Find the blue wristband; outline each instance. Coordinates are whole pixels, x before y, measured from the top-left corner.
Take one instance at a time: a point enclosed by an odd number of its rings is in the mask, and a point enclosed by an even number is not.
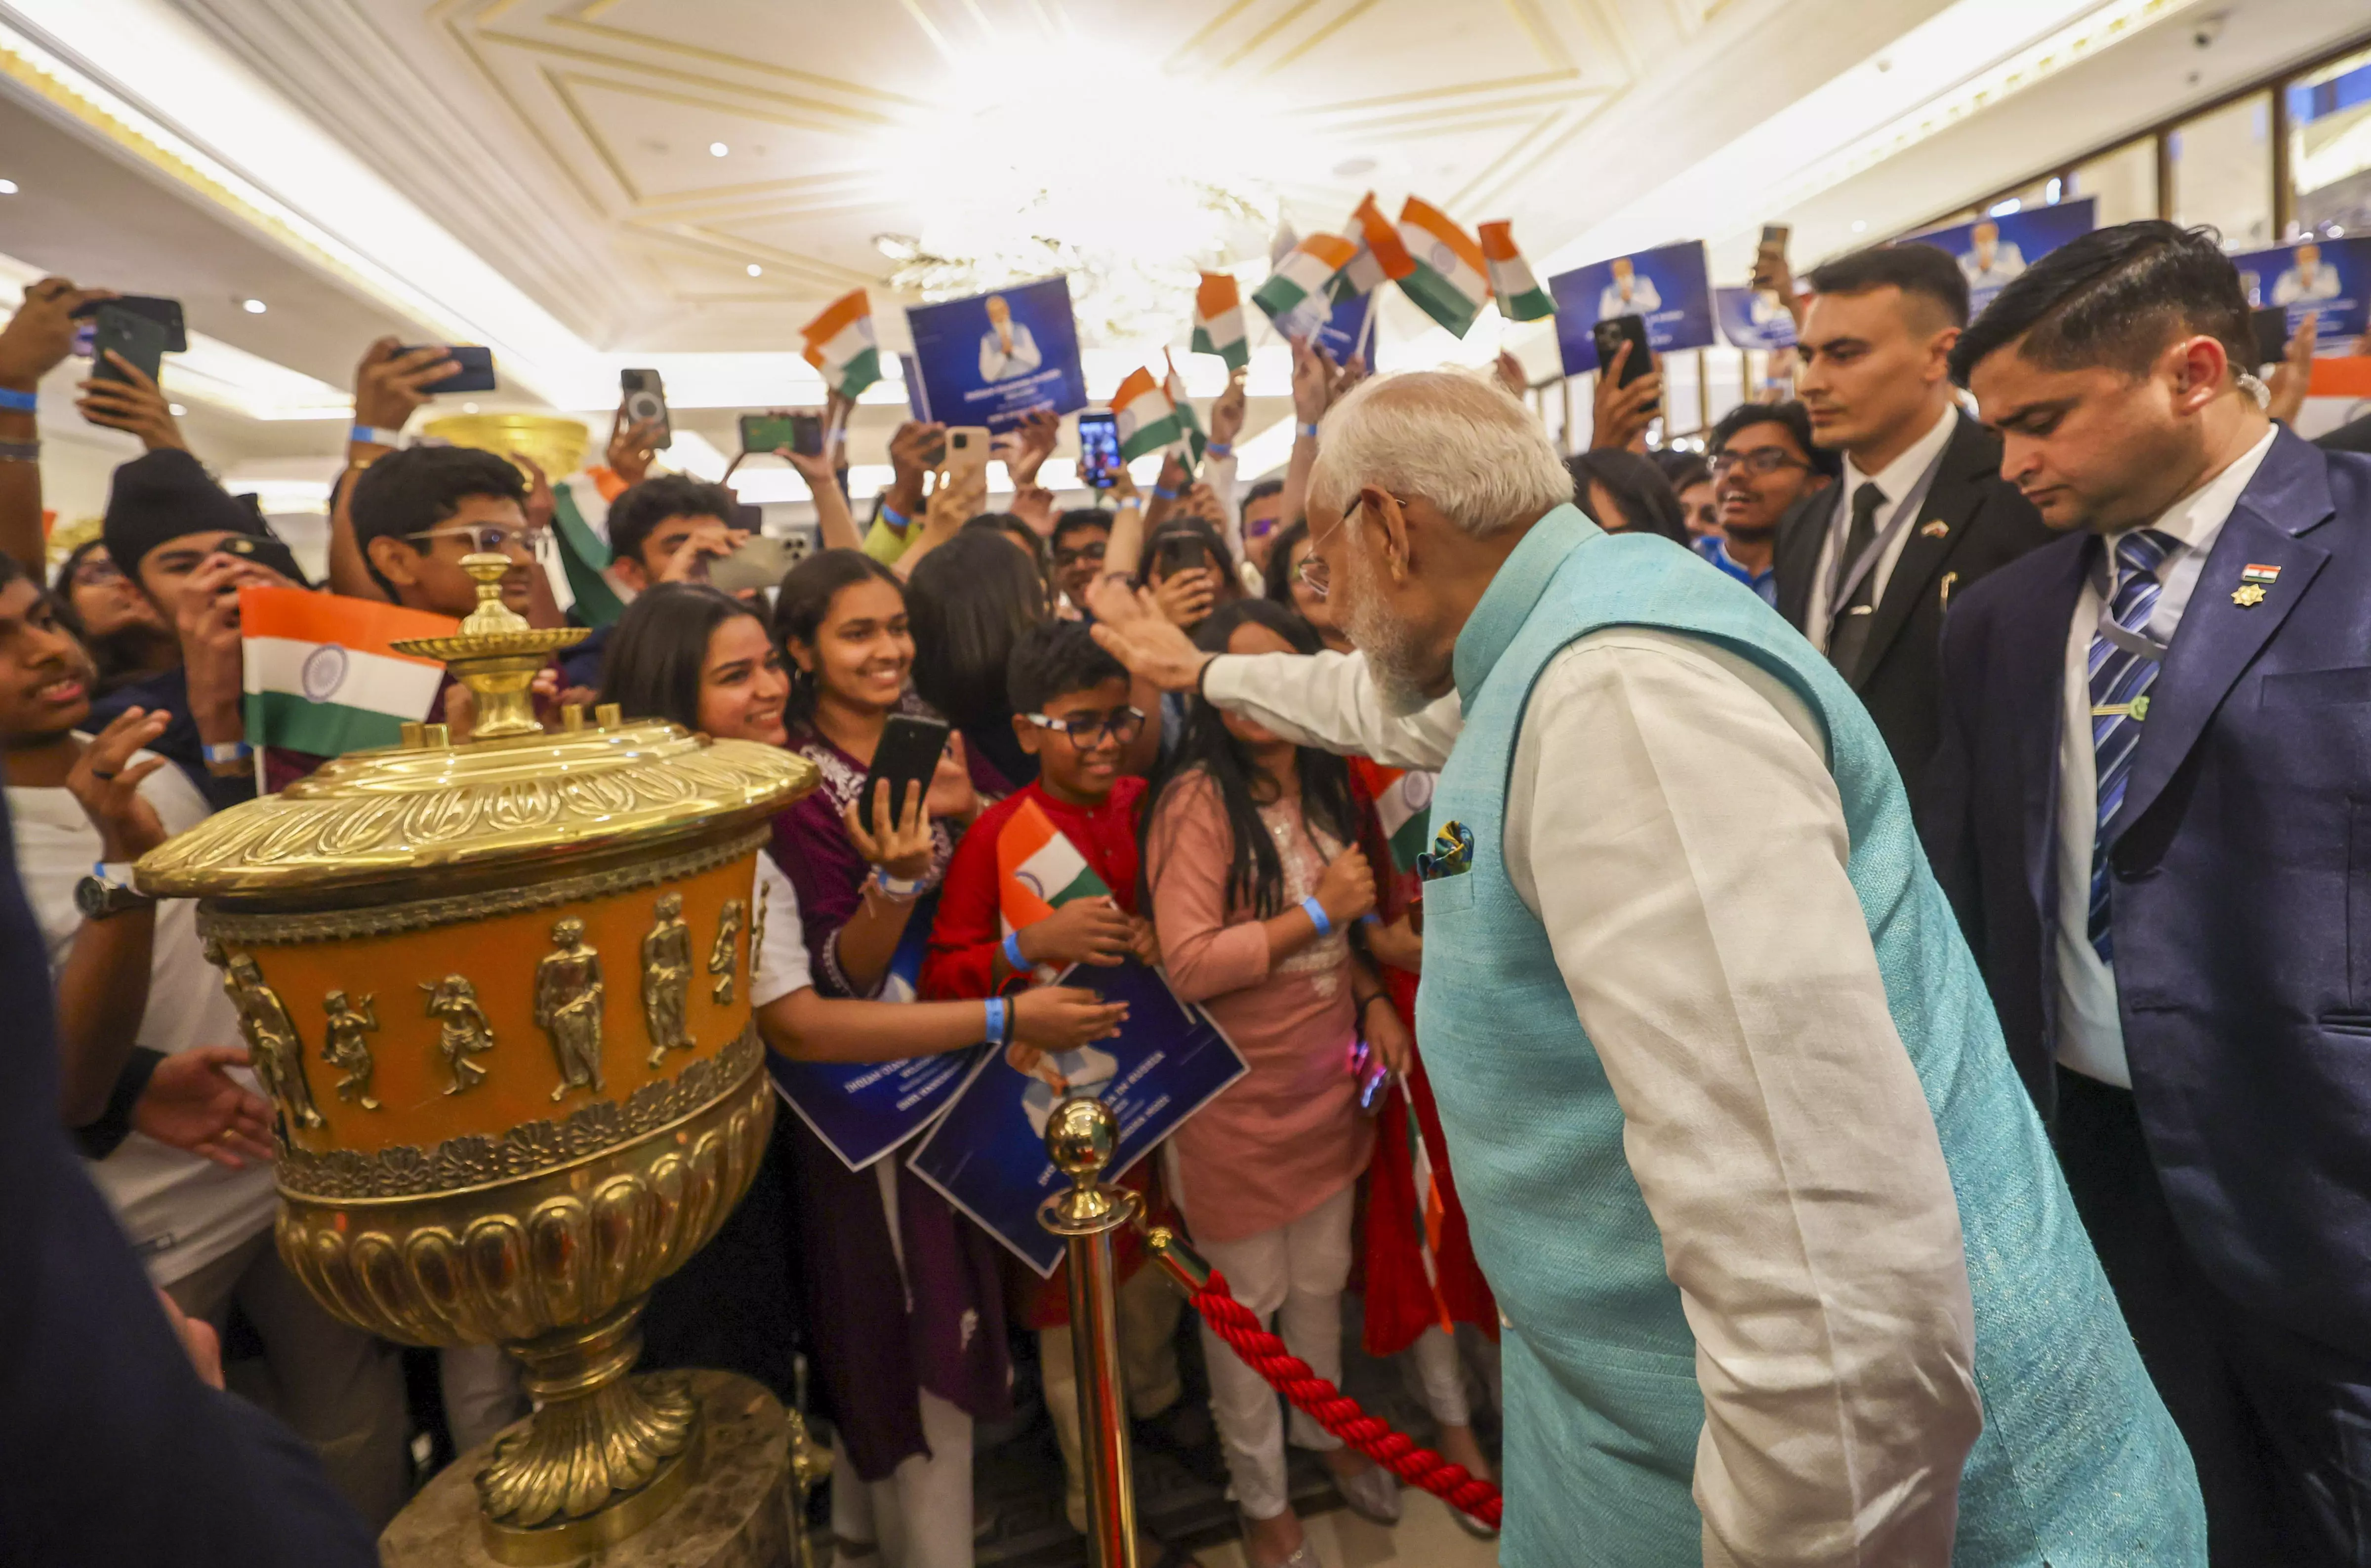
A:
[[[908,526],[911,519],[906,514],[898,512],[885,502],[878,508],[881,520],[888,524],[896,532],[903,533]]]
[[[1002,943],[1002,951],[1011,969],[1017,974],[1027,973],[1032,966],[1022,954],[1018,939],[1018,931],[1007,933]]]
[[[1177,499],[1177,491],[1155,485],[1152,493],[1155,498],[1166,501]]]
[[[399,448],[403,445],[401,431],[381,427],[375,427],[358,422],[350,429],[350,441],[353,443],[380,445],[391,448]]]
[[[1226,458],[1233,455],[1232,446],[1229,444],[1208,440],[1205,446],[1205,455],[1211,457]]]
[[[1319,937],[1324,938],[1333,934],[1334,925],[1314,894],[1302,899],[1300,906],[1312,919]]]
[[[1002,998],[985,998],[984,1043],[1000,1043],[1005,1036],[1007,1010],[1007,1004]]]
[[[18,412],[36,412],[38,408],[38,396],[37,392],[8,389],[0,389],[0,410]]]
[[[1301,437],[1315,441],[1320,435],[1320,427],[1315,423],[1301,423],[1297,425],[1298,434]]]

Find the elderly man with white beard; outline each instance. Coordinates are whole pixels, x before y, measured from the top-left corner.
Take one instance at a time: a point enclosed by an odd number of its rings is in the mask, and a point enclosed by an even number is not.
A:
[[[1503,392],[1462,375],[1417,372],[1367,383],[1327,415],[1308,496],[1312,573],[1360,652],[1213,658],[1149,617],[1098,625],[1096,637],[1140,674],[1249,716],[1298,742],[1440,772],[1424,879],[1425,961],[1417,1026],[1479,1259],[1507,1318],[1504,1562],[1511,1567],[1873,1564],[1971,1568],[2203,1563],[2203,1519],[2189,1455],[2148,1381],[2008,1057],[1976,969],[1919,847],[1899,776],[1868,715],[1825,661],[1750,591],[1660,537],[1606,536],[1571,505],[1570,480],[1539,422]]]

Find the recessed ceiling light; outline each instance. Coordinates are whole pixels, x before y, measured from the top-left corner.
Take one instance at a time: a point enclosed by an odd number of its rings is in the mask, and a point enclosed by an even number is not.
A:
[[[1859,234],[1865,232],[1868,226],[1866,220],[1856,220],[1850,225],[1851,233]]]
[[[240,302],[243,309],[249,314],[264,314],[268,308],[265,303],[259,298],[248,297]]]
[[[169,403],[168,411],[174,417],[178,418],[186,416],[188,410],[185,406],[179,403]]]
[[[709,151],[712,156],[721,158],[728,156],[730,151],[729,145],[722,141],[710,143]]]
[[[15,181],[0,178],[0,195],[12,195],[17,193],[19,188]]]
[[[919,241],[910,236],[885,233],[874,235],[873,242],[877,250],[887,259],[899,262],[913,260],[919,255]]]
[[[755,263],[749,263],[746,269],[746,274],[753,279],[762,276],[763,269],[761,265]]]
[[[1377,166],[1377,160],[1369,156],[1355,156],[1336,164],[1332,171],[1335,176],[1342,178],[1354,178],[1372,172]]]
[[[463,412],[469,414],[477,414],[480,410],[480,405],[474,401],[464,402]]]

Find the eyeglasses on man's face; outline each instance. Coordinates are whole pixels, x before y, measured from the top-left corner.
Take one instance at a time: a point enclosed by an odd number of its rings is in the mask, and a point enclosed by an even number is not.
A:
[[[1029,713],[1023,716],[1037,727],[1065,734],[1073,745],[1082,750],[1093,746],[1105,734],[1124,745],[1139,733],[1146,718],[1144,711],[1129,705],[1105,711],[1081,710],[1058,719],[1040,713]]]
[[[1056,547],[1051,553],[1051,559],[1057,569],[1067,569],[1083,563],[1101,563],[1106,556],[1106,541],[1096,541],[1074,548]]]
[[[1808,469],[1810,465],[1787,455],[1784,450],[1774,447],[1757,447],[1743,451],[1723,450],[1713,456],[1710,463],[1710,472],[1717,479],[1734,468],[1741,467],[1747,474],[1758,477],[1767,477],[1789,468]]]
[[[94,553],[76,563],[71,575],[71,582],[75,587],[96,588],[129,580],[109,555]]]
[[[407,540],[417,541],[454,538],[465,541],[468,553],[519,554],[541,559],[549,545],[551,531],[546,526],[513,528],[498,525],[449,525],[403,536]]]

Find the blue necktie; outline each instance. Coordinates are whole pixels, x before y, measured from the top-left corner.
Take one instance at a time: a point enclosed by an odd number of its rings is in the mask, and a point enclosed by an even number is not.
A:
[[[2113,942],[2110,927],[2109,824],[2122,806],[2145,716],[2145,695],[2161,667],[2157,658],[2125,649],[2095,632],[2088,660],[2098,798],[2097,825],[2091,859],[2088,935],[2103,962],[2113,963]],[[2162,593],[2157,572],[2179,541],[2154,530],[2141,529],[2124,535],[2114,544],[2114,579],[2109,610],[2115,623],[2127,631],[2142,633]]]

